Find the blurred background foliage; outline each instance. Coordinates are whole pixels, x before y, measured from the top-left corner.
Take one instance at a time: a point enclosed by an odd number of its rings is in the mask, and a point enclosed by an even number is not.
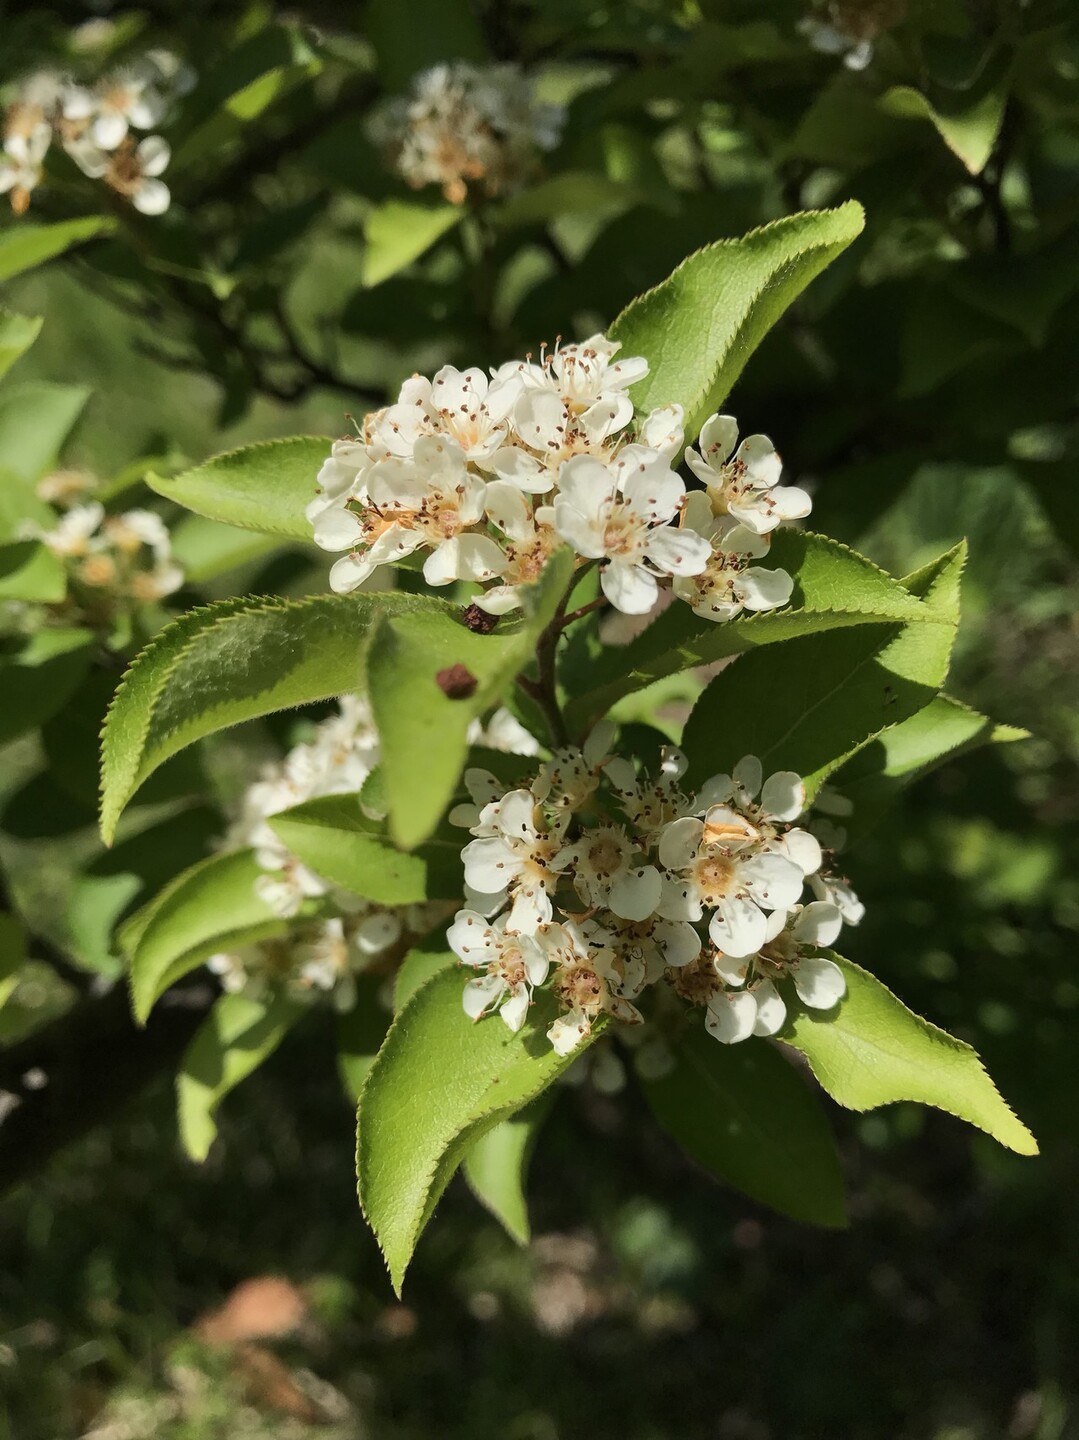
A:
[[[743,0],[421,0],[288,6],[159,1],[125,12],[71,3],[0,6],[0,82],[45,64],[100,67],[152,43],[170,47],[199,75],[170,128],[172,208],[153,219],[113,205],[62,164],[0,234],[101,212],[115,228],[6,284],[4,306],[47,321],[0,395],[0,426],[46,383],[80,388],[34,423],[42,460],[92,468],[129,500],[148,464],[173,468],[253,437],[342,431],[417,368],[492,363],[597,329],[698,245],[800,209],[856,196],[867,208],[866,234],[817,283],[756,354],[732,398],[743,429],[772,434],[794,480],[815,489],[814,523],[902,575],[965,534],[972,544],[952,693],[1034,738],[962,757],[918,784],[848,859],[868,914],[849,949],[921,1012],[971,1041],[1043,1146],[1035,1162],[1006,1155],[950,1119],[901,1107],[863,1117],[835,1114],[853,1199],[849,1233],[813,1234],[714,1187],[658,1135],[636,1097],[566,1089],[531,1166],[535,1242],[518,1252],[458,1182],[420,1250],[403,1306],[392,1303],[375,1247],[356,1214],[348,1108],[334,1074],[328,1018],[316,1012],[222,1111],[222,1138],[203,1170],[179,1156],[168,1068],[103,1122],[10,1193],[0,1210],[0,1437],[22,1440],[293,1436],[452,1437],[785,1440],[1066,1440],[1079,1435],[1079,1253],[1075,1236],[1079,749],[1079,380],[1079,15],[1070,0],[841,0],[824,7]],[[5,985],[0,1030],[9,1043],[41,1030],[99,976],[117,975],[112,924],[221,833],[220,811],[196,797],[207,775],[221,804],[286,728],[263,726],[261,751],[224,740],[168,768],[135,808],[117,850],[104,854],[93,833],[96,731],[117,672],[106,664],[59,714],[0,754],[0,860],[37,940]],[[568,115],[562,140],[529,185],[504,198],[455,206],[395,179],[365,135],[371,107],[428,65],[456,58],[518,62]],[[312,550],[267,548],[189,517],[173,537],[190,575],[181,602],[246,591],[324,589],[324,566]],[[234,1286],[266,1274],[288,1279],[254,1294],[247,1318],[220,1319]],[[109,1053],[88,1056],[80,1087],[108,1092]]]

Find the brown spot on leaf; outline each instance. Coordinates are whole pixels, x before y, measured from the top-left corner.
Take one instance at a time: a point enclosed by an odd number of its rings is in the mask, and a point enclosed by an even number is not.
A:
[[[475,693],[478,683],[476,678],[464,664],[459,662],[436,673],[436,681],[443,693],[450,699],[465,699]]]

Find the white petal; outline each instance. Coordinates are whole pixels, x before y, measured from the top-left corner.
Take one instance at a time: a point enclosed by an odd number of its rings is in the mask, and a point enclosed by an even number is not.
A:
[[[462,852],[466,881],[469,886],[485,895],[495,895],[505,888],[520,872],[521,864],[499,837],[484,837],[471,841]]]
[[[611,392],[602,396],[582,413],[578,418],[580,426],[594,444],[599,444],[626,426],[633,417],[633,403],[625,393]]]
[[[739,574],[737,582],[746,609],[755,612],[777,608],[790,602],[793,591],[793,579],[786,571],[765,569],[760,567],[751,567]]]
[[[698,443],[702,457],[716,468],[726,463],[734,449],[738,433],[737,421],[731,415],[715,414],[702,427]]]
[[[803,888],[805,876],[797,864],[779,854],[766,852],[748,857],[740,864],[738,874],[740,882],[752,896],[755,903],[765,910],[788,909],[798,903]]]
[[[568,543],[582,557],[592,559],[602,558],[605,554],[604,527],[598,512],[585,512],[559,495],[555,500],[553,511],[554,527],[560,538]]]
[[[615,880],[610,889],[608,904],[613,913],[621,918],[632,921],[643,921],[653,914],[660,902],[662,883],[659,871],[652,866],[644,866],[626,873]]]
[[[568,414],[561,398],[551,390],[527,388],[520,396],[513,408],[513,423],[518,435],[532,448],[543,453],[551,449],[561,449],[569,422]]]
[[[656,450],[669,462],[673,461],[684,442],[683,422],[684,418],[683,406],[676,404],[671,404],[651,411],[642,424],[639,436],[641,443]]]
[[[455,954],[466,963],[486,963],[497,950],[494,931],[482,915],[473,910],[463,909],[457,913],[447,931],[447,942]]]
[[[656,602],[658,591],[657,579],[640,565],[618,561],[613,561],[603,568],[600,578],[601,588],[606,597],[616,609],[625,614],[635,615],[648,613]]]
[[[516,445],[499,449],[490,460],[490,468],[508,483],[528,494],[545,494],[555,487],[554,473],[547,470],[530,454]]]
[[[782,853],[801,869],[806,876],[813,875],[819,869],[823,859],[820,844],[814,835],[802,828],[794,828],[787,832],[778,843],[778,847]]]
[[[696,959],[700,953],[701,947],[700,938],[691,924],[660,919],[656,924],[653,931],[653,937],[661,952],[664,963],[673,968],[680,968]]]
[[[754,1028],[754,1034],[760,1036],[768,1036],[776,1034],[782,1027],[786,1018],[786,1005],[771,981],[765,980],[760,983],[753,992],[757,1007],[757,1012]]]
[[[760,790],[763,777],[763,768],[760,759],[753,755],[746,755],[738,762],[733,771],[733,778],[737,785],[741,787],[749,798],[756,797]]]
[[[640,452],[640,447],[628,446],[621,453],[614,467],[619,476],[621,492],[626,503],[637,513],[653,522],[667,522],[676,515],[685,495],[685,486],[681,479],[665,464],[648,451]],[[648,458],[638,460],[638,451]]]
[[[830,1009],[842,999],[846,992],[846,983],[842,970],[834,962],[822,957],[809,956],[802,958],[793,972],[794,984],[799,997],[806,1006],[817,1009]]]
[[[770,499],[778,516],[782,520],[800,519],[809,515],[812,509],[812,498],[803,490],[797,487],[777,487],[770,491]]]
[[[713,958],[713,967],[725,982],[737,988],[742,987],[746,982],[750,957],[735,958],[718,951]]]
[[[752,1035],[756,1019],[757,1007],[753,996],[743,991],[731,995],[719,994],[713,997],[707,1008],[705,1022],[708,1032],[721,1043],[728,1044],[738,1043],[747,1039]]]
[[[813,901],[806,905],[798,915],[792,928],[793,936],[799,943],[827,948],[834,944],[842,929],[843,917],[838,907],[827,901]]]
[[[553,908],[549,897],[544,889],[537,885],[531,884],[516,891],[506,927],[522,935],[534,935],[541,926],[550,923],[553,917]]]
[[[599,767],[611,752],[617,732],[617,725],[611,719],[603,719],[595,724],[585,740],[582,751],[586,766],[593,770]]]
[[[479,1019],[498,999],[505,989],[504,981],[498,975],[478,976],[467,982],[464,988],[462,1000],[464,1011],[474,1021]]]
[[[658,853],[660,862],[667,870],[678,871],[686,869],[696,856],[704,828],[703,821],[694,817],[685,817],[673,821],[666,825],[660,835]]]
[[[137,147],[136,154],[143,175],[149,177],[159,177],[168,166],[172,151],[167,141],[161,136],[147,136]]]
[[[91,125],[89,134],[94,144],[107,151],[115,150],[122,142],[127,134],[129,124],[123,115],[116,113],[110,113],[97,116]]]
[[[547,1037],[556,1053],[563,1056],[570,1054],[590,1031],[590,1023],[587,1016],[580,1009],[570,1012],[554,1021],[547,1030]]]
[[[356,588],[373,574],[377,566],[361,556],[347,555],[336,562],[331,568],[329,575],[330,588],[336,593],[347,593]]]
[[[500,1012],[501,1019],[511,1031],[515,1033],[519,1031],[524,1023],[529,1005],[529,988],[522,982],[513,988],[509,997],[501,1007]]]
[[[697,798],[697,808],[702,811],[706,811],[730,801],[734,793],[734,781],[732,776],[727,774],[719,774],[711,777],[701,785]]]
[[[323,510],[316,518],[313,528],[315,543],[325,550],[333,552],[349,549],[358,544],[363,534],[363,528],[358,518],[352,511],[339,506],[333,506]]]
[[[765,783],[761,796],[761,804],[764,814],[776,820],[791,821],[801,814],[805,807],[806,793],[803,781],[795,772],[775,772]]]
[[[142,214],[153,216],[162,214],[168,210],[171,200],[171,196],[168,186],[162,181],[155,179],[143,179],[138,185],[132,197],[133,206]]]
[[[711,544],[703,536],[688,528],[677,529],[670,526],[663,526],[649,532],[646,548],[647,556],[657,568],[671,575],[695,575],[704,572],[711,555]]]
[[[518,487],[507,481],[490,481],[486,488],[485,502],[486,514],[493,524],[513,539],[521,540],[530,539],[534,531],[530,508],[524,494]]]
[[[716,948],[735,958],[747,957],[757,953],[766,941],[766,924],[764,914],[749,898],[736,896],[723,900],[713,915],[709,925],[709,935]]]

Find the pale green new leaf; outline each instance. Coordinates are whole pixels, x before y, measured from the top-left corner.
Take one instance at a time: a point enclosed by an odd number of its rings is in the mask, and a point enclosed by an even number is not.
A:
[[[468,732],[471,722],[494,705],[533,656],[538,637],[552,617],[572,575],[573,555],[564,547],[551,558],[538,582],[525,588],[521,620],[504,620],[492,635],[474,634],[448,609],[429,608],[399,615],[383,614],[370,646],[368,673],[370,700],[382,743],[382,769],[392,837],[408,850],[430,836],[452,797],[468,753]],[[437,675],[462,664],[476,682],[472,693],[453,698],[441,689]]]
[[[145,481],[155,492],[202,516],[246,529],[311,542],[312,528],[303,511],[315,495],[317,474],[330,451],[330,439],[312,436],[295,437],[259,442],[214,457],[201,465],[176,476],[163,477],[150,473]]]
[[[694,437],[707,417],[723,403],[753,351],[811,281],[861,233],[865,216],[859,203],[851,201],[835,209],[791,215],[739,238],[721,240],[689,256],[664,282],[632,301],[611,326],[610,337],[621,342],[624,354],[646,356],[651,372],[632,389],[635,404],[641,411],[675,402],[684,406],[687,436]]]
[[[57,461],[61,450],[89,397],[89,391],[82,387],[61,385],[42,381],[28,381],[22,383],[5,385],[0,391],[0,466],[25,482],[34,482]],[[28,500],[22,512],[35,518],[52,513],[35,502],[30,488]],[[5,497],[4,503],[0,503],[0,515],[9,513],[10,501]]]
[[[901,791],[941,764],[986,744],[1002,744],[1028,738],[1030,733],[1017,727],[999,724],[947,695],[939,695],[918,713],[881,734],[844,765],[834,781],[854,806],[853,814],[843,822],[852,840],[867,830],[898,797]]]
[[[521,1111],[487,1131],[469,1149],[463,1162],[463,1174],[475,1196],[519,1245],[527,1245],[531,1237],[525,1190],[528,1167],[540,1130],[548,1111],[551,1092],[548,1091]]]
[[[1023,1155],[1037,1154],[1037,1142],[1000,1096],[975,1050],[908,1010],[878,979],[834,953],[830,957],[844,970],[848,993],[834,1010],[827,1012],[798,1008],[778,1038],[803,1053],[820,1084],[839,1103],[858,1112],[899,1101],[912,1101],[939,1108],[985,1131],[1001,1144]]]
[[[545,1037],[544,1029],[557,1015],[557,1004],[548,993],[538,995],[525,1030],[514,1036],[495,1015],[475,1024],[464,1014],[461,1003],[463,977],[456,968],[439,972],[420,988],[396,1018],[365,1083],[359,1104],[357,1154],[360,1201],[378,1240],[398,1294],[417,1241],[448,1182],[471,1146],[484,1134],[534,1100],[578,1057],[583,1046],[565,1058],[557,1055]]]
[[[109,711],[102,738],[102,835],[110,843],[119,817],[134,792],[166,759],[204,736],[251,718],[351,692],[362,683],[364,647],[376,615],[441,606],[439,601],[402,594],[321,595],[291,602],[272,597],[242,597],[191,611],[160,632],[130,667]]]
[[[697,786],[712,774],[729,770],[743,754],[753,753],[763,761],[765,772],[791,769],[803,777],[810,799],[830,772],[884,730],[918,712],[934,698],[945,678],[958,623],[959,582],[966,548],[959,546],[905,582],[924,601],[918,620],[902,625],[865,626],[795,639],[781,648],[771,647],[741,657],[712,680],[699,699],[685,728],[681,744],[690,760],[686,783]]]
[[[177,1078],[178,1118],[181,1138],[186,1152],[197,1162],[205,1160],[218,1130],[214,1118],[221,1100],[270,1056],[291,1028],[305,1014],[305,1007],[281,994],[260,1001],[238,994],[225,994],[216,1002],[186,1051]]]
[[[66,573],[62,562],[47,546],[36,540],[15,540],[0,544],[0,600],[15,600],[40,603],[56,603],[64,599],[66,591]]]
[[[199,584],[215,579],[238,567],[265,559],[279,549],[281,541],[275,536],[233,526],[192,513],[183,516],[171,530],[172,555],[183,569],[186,581]]]
[[[14,313],[0,307],[0,377],[6,374],[11,367],[31,346],[40,332],[44,318],[39,316],[32,317]]]
[[[441,238],[459,224],[465,213],[463,206],[451,205],[432,206],[414,202],[388,200],[370,210],[365,222],[366,245],[361,262],[361,281],[366,288],[373,288],[398,273],[421,256]]]
[[[128,954],[133,1011],[142,1024],[158,998],[175,982],[204,962],[211,955],[255,940],[286,934],[289,926],[256,894],[255,883],[263,872],[250,849],[210,856],[182,873],[121,929],[120,943]]]
[[[316,798],[269,818],[270,826],[293,854],[318,875],[375,903],[386,905],[408,905],[431,899],[456,899],[463,895],[463,875],[460,857],[461,844],[433,842],[409,853],[398,850],[389,840],[382,826],[361,814],[358,794],[343,794]]]
[[[45,225],[22,223],[0,231],[0,282],[6,281],[21,273],[56,257],[72,247],[114,230],[116,223],[111,217],[89,216]]]
[[[945,112],[933,106],[925,95],[909,86],[894,86],[882,96],[879,103],[888,114],[903,119],[928,120],[936,129],[945,143],[971,174],[976,175],[982,171],[988,161],[1000,132],[1007,98],[1006,89],[1002,86],[990,89],[972,102],[968,97],[962,106]]]
[[[755,1042],[729,1047],[717,1043],[700,1023],[694,1023],[677,1038],[674,1067],[661,1077],[642,1081],[645,1096],[661,1124],[702,1168],[750,1197],[796,1219],[829,1227],[841,1227],[847,1224],[840,1167],[833,1137],[816,1098],[788,1060],[772,1046]]]
[[[796,583],[791,606],[718,624],[696,616],[687,604],[674,603],[627,647],[606,647],[588,668],[589,688],[568,704],[568,717],[573,728],[583,731],[623,696],[670,675],[764,646],[836,629],[918,619],[925,614],[920,600],[869,560],[835,541],[803,531],[783,530],[774,534],[768,564],[789,571]]]

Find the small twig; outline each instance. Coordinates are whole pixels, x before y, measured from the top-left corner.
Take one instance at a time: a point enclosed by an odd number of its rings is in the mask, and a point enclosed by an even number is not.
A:
[[[562,615],[559,624],[559,631],[562,631],[577,620],[603,607],[608,603],[606,597],[602,595],[592,601],[579,607],[573,611]]]

